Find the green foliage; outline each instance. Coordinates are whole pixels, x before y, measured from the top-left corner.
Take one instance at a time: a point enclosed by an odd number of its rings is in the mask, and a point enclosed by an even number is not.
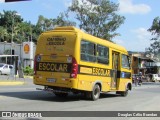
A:
[[[29,22],[23,21],[23,20],[20,15],[18,15],[16,11],[3,11],[3,13],[0,13],[0,42],[4,42],[5,41],[10,43],[12,40],[12,35],[13,37],[13,42],[17,43],[21,43],[27,41],[32,41],[36,43],[39,35],[44,31],[50,30],[57,26],[75,26],[76,24],[77,23],[68,20],[68,18],[67,13],[62,13],[54,19],[50,19],[46,18],[41,15],[40,15],[36,25],[32,24]]]
[[[36,25],[30,23],[23,20],[20,15],[18,15],[16,11],[3,11],[3,13],[0,13],[0,40],[1,42],[8,41],[6,42],[11,42],[13,37],[13,42],[17,43],[21,43],[27,41],[32,41],[36,43],[39,35],[44,31],[50,30],[58,26],[76,26],[76,24],[78,24],[80,28],[93,35],[102,38],[110,40],[119,34],[115,32],[118,27],[123,23],[125,18],[124,17],[117,14],[116,13],[118,9],[118,4],[116,4],[112,2],[109,1],[111,0],[73,0],[71,5],[72,6],[68,7],[68,10],[61,13],[55,18],[45,18],[44,16],[40,15],[37,21]],[[69,19],[71,15],[75,15],[76,21],[76,22],[69,20]],[[74,13],[75,14],[70,14],[70,13]]]
[[[75,26],[76,24],[77,23],[68,20],[67,21],[68,17],[67,13],[60,13],[58,17],[57,15],[57,18],[53,19],[49,19],[44,17],[41,15],[39,17],[37,24],[37,26],[40,26],[41,30],[44,31],[50,30],[54,28],[54,27],[61,26]]]
[[[34,73],[34,71],[31,67],[27,66],[23,69],[24,75],[33,75]]]
[[[60,13],[59,16],[58,15],[56,19],[53,19],[53,22],[55,26],[76,26],[76,23],[72,21],[68,20],[68,16],[69,18],[68,13],[69,12],[63,12],[65,13]]]
[[[11,53],[11,49],[8,49],[4,51],[5,56],[6,55],[10,55]]]
[[[1,36],[0,40],[1,42],[5,40],[4,39],[8,36],[7,29],[1,26],[0,27],[0,36]]]
[[[146,54],[154,57],[156,59],[154,60],[160,61],[160,17],[155,17],[157,18],[154,18],[152,25],[148,30],[148,31],[152,33],[153,37],[151,40],[152,41],[153,41],[150,45],[150,47],[146,49]]]
[[[155,17],[152,23],[152,26],[147,30],[149,31],[153,34],[151,35],[158,35],[155,37],[159,37],[160,35],[160,17],[156,17],[156,19]]]
[[[116,29],[123,23],[125,18],[124,17],[117,14],[116,13],[118,9],[118,4],[113,3],[108,0],[80,0],[82,1],[76,0],[72,0],[72,4],[68,9],[69,12],[71,12],[75,13],[76,19],[80,22],[79,27],[84,30],[90,34],[91,34],[98,37],[110,40],[114,37],[120,34],[116,33],[115,34]]]
[[[2,42],[6,41],[10,43],[12,40],[12,35],[13,37],[13,42],[17,43],[21,43],[25,41],[31,41],[36,42],[39,35],[42,31],[39,26],[34,25],[29,22],[24,22],[20,15],[18,15],[16,11],[3,11],[3,13],[0,13],[0,41]]]
[[[13,40],[17,38],[15,37],[17,34],[19,29],[18,28],[18,24],[22,22],[23,20],[19,15],[18,16],[16,11],[3,11],[3,15],[1,12],[0,15],[0,25],[2,33],[0,37],[1,37],[1,41],[4,41],[11,42],[12,36],[13,35],[14,39]],[[14,31],[13,34],[12,34],[12,31]]]

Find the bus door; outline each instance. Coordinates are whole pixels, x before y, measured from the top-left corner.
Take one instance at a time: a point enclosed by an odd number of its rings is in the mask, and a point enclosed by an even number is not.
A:
[[[119,53],[113,51],[112,54],[112,72],[111,85],[111,89],[116,89],[117,87],[117,82],[118,82],[117,78],[119,65],[120,61],[119,63]]]

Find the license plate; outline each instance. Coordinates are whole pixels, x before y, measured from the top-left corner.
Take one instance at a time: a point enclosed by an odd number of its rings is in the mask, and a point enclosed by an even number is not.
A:
[[[54,78],[47,78],[47,82],[52,83],[56,82],[56,79]]]

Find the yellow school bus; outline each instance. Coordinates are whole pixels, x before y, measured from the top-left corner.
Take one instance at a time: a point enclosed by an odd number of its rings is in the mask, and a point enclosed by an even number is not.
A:
[[[88,98],[92,100],[96,100],[100,98],[100,93],[111,92],[115,92],[120,95],[125,96],[128,94],[128,90],[132,89],[131,71],[128,53],[125,48],[116,44],[93,36],[86,33],[72,26],[66,27],[58,27],[53,30],[42,33],[39,37],[37,44],[34,63],[34,84],[44,86],[44,90],[48,91],[52,91],[55,95],[63,97],[67,96],[69,92],[76,93],[82,93]]]

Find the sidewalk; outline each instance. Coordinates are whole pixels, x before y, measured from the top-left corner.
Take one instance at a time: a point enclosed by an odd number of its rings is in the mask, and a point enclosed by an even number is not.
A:
[[[20,78],[17,76],[13,77],[15,76],[0,75],[0,86],[10,86],[19,85],[23,85],[27,84],[25,80],[27,77],[27,80],[30,79],[32,80],[34,78],[31,76],[24,76],[24,78]]]
[[[132,85],[133,89],[140,89],[147,88],[151,88],[156,87],[154,88],[160,87],[160,83],[150,82],[143,82],[141,86],[139,85],[135,86],[134,82]]]

